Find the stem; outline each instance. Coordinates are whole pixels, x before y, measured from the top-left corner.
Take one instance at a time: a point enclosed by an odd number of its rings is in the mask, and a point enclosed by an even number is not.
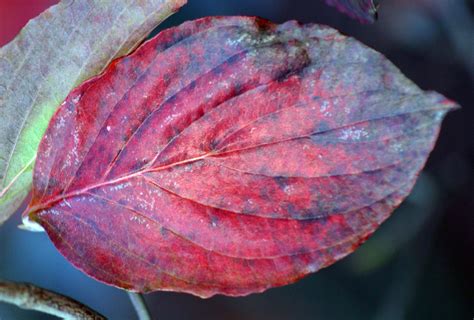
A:
[[[151,316],[144,299],[142,295],[138,293],[127,291],[129,297],[133,305],[138,316],[138,320],[151,320]]]
[[[65,319],[94,319],[99,320],[106,319],[105,317],[79,302],[63,295],[26,283],[16,283],[0,280],[0,301],[11,304],[13,304],[21,308],[38,311],[59,317]]]

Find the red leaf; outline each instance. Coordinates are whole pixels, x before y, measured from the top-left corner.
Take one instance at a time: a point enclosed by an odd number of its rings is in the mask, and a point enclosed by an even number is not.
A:
[[[423,93],[381,55],[328,27],[290,22],[277,26],[265,20],[244,17],[203,18],[165,31],[143,45],[133,54],[114,62],[103,75],[86,82],[72,92],[52,120],[41,145],[34,176],[34,194],[29,209],[29,218],[41,224],[62,254],[77,267],[96,279],[115,286],[138,291],[168,290],[189,292],[204,297],[218,293],[238,296],[289,283],[330,264],[350,253],[372,233],[409,192],[435,141],[443,115],[455,105],[436,93]]]
[[[37,0],[35,1],[28,1],[26,4],[24,0],[20,2],[14,1],[0,1],[0,48],[12,40],[30,19],[38,15],[49,7],[57,3],[59,0]]]
[[[377,18],[377,5],[378,1],[372,0],[325,0],[328,5],[336,7],[340,11],[355,19],[356,19],[363,23],[373,23]]]

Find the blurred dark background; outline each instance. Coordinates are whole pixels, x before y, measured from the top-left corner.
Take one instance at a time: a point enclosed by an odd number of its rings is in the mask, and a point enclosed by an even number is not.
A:
[[[466,0],[382,0],[379,15],[379,21],[373,25],[362,25],[327,6],[320,0],[188,0],[189,4],[155,31],[200,17],[211,15],[257,15],[279,22],[292,19],[329,25],[383,53],[409,77],[423,89],[435,90],[458,102],[463,108],[449,114],[444,122],[438,142],[413,192],[387,222],[356,252],[338,263],[289,286],[272,289],[264,293],[241,298],[216,297],[204,300],[185,294],[159,292],[147,295],[146,299],[155,317],[163,320],[186,319],[282,319],[362,319],[387,320],[410,319],[474,319],[474,52],[474,4]],[[132,319],[136,317],[125,293],[92,280],[71,266],[55,249],[45,234],[35,234],[19,230],[20,216],[19,212],[0,228],[0,279],[31,282],[73,297],[113,319]],[[8,1],[0,0],[0,46],[10,41],[27,20],[57,1]],[[0,319],[53,319],[47,316],[0,303]]]

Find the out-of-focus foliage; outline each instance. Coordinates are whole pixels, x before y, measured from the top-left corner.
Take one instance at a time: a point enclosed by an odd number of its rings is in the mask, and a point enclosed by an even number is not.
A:
[[[372,0],[326,0],[326,3],[337,8],[342,12],[363,23],[372,23],[376,20],[377,16],[377,8],[376,1]]]

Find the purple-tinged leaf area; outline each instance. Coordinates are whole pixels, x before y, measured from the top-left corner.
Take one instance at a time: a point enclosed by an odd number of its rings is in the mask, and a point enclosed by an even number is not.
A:
[[[130,290],[145,292],[160,290],[187,292],[203,297],[219,294],[240,296],[287,284],[329,265],[349,254],[371,235],[409,193],[435,142],[443,116],[456,105],[435,92],[422,92],[380,54],[330,28],[312,24],[301,25],[293,21],[278,25],[265,20],[248,17],[208,17],[166,30],[144,44],[132,54],[114,62],[102,75],[86,82],[72,92],[54,116],[42,141],[34,175],[33,198],[24,217],[41,224],[62,254],[77,267],[99,281]]]
[[[377,3],[380,1],[374,0],[326,0],[327,4],[336,8],[343,13],[353,18],[358,20],[362,23],[372,23],[376,21],[377,17]]]

